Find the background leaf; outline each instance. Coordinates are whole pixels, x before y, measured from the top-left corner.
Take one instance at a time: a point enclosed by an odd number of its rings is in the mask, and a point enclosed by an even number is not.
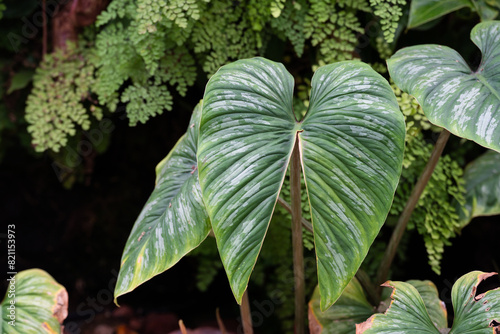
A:
[[[188,130],[171,151],[158,165],[156,169],[156,186],[136,221],[128,239],[122,258],[122,262],[115,290],[115,301],[118,296],[131,291],[139,285],[170,268],[189,252],[203,241],[210,231],[210,222],[203,203],[198,178],[196,158],[199,119],[201,112],[201,102],[193,112]]]
[[[221,68],[210,80],[205,90],[203,111],[201,120],[198,159],[200,182],[204,200],[211,220],[220,255],[236,300],[240,302],[259,253],[277,200],[295,140],[296,127],[292,107],[293,79],[283,65],[261,58],[254,58],[235,62]]]
[[[467,167],[464,174],[466,192],[465,199],[465,209],[461,206],[457,206],[457,211],[460,215],[460,222],[462,227],[465,227],[474,217],[500,214],[500,154],[494,151],[488,151],[472,162]]]
[[[68,295],[66,289],[52,278],[49,274],[42,270],[38,269],[30,269],[18,273],[14,279],[14,290],[10,290],[10,284],[7,290],[6,295],[1,305],[1,316],[2,320],[1,329],[2,333],[22,334],[31,333],[62,333],[61,329],[61,325],[68,314]],[[15,327],[8,323],[15,318]],[[15,309],[13,314],[11,305],[14,305]]]
[[[459,9],[466,7],[475,8],[471,0],[412,0],[410,4],[410,10],[408,26],[411,29],[429,22]]]
[[[319,68],[312,79],[312,89],[309,110],[302,124],[303,132],[299,133],[305,179],[310,203],[318,267],[318,276],[323,310],[332,305],[355,274],[365,257],[369,248],[387,216],[401,172],[405,132],[404,120],[392,90],[387,81],[365,64],[358,62],[341,62]]]
[[[456,135],[476,142],[481,145],[500,152],[500,67],[496,65],[500,62],[500,21],[488,21],[476,25],[471,33],[472,40],[479,47],[483,54],[483,58],[477,70],[473,72],[462,57],[455,51],[447,47],[438,45],[424,45],[409,47],[400,50],[387,61],[390,74],[397,86],[415,97],[421,105],[425,114],[431,122],[446,129]]]
[[[339,298],[332,307],[322,313],[320,306],[320,298],[319,287],[317,286],[309,303],[309,325],[311,334],[352,334],[355,332],[356,324],[364,321],[374,313],[374,307],[368,302],[362,287],[357,279],[353,278],[349,283]]]

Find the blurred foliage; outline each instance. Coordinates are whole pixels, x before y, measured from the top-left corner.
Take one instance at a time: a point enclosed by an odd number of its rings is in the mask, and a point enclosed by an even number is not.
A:
[[[408,224],[409,231],[415,229],[423,236],[429,259],[429,264],[434,272],[440,274],[440,264],[445,245],[450,245],[450,241],[460,229],[459,218],[455,208],[455,202],[465,204],[465,186],[463,178],[463,168],[448,155],[444,155],[440,159],[426,187],[421,196]],[[430,130],[434,132],[434,138],[437,138],[437,131],[441,130],[429,122],[415,99],[393,86],[400,108],[404,114],[407,128],[406,144],[402,175],[391,209],[390,214],[397,216],[401,213],[419,177],[431,155],[434,146],[434,142],[428,143],[424,138],[423,130]]]

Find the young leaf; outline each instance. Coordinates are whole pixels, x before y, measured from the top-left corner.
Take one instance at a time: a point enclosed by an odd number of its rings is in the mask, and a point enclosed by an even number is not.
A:
[[[201,102],[193,112],[188,130],[171,151],[156,167],[156,186],[134,225],[125,247],[122,258],[121,266],[115,290],[115,303],[117,297],[133,290],[139,285],[170,268],[205,239],[210,230],[210,222],[203,203],[198,178],[196,156],[198,133],[198,127],[201,111]]]
[[[466,191],[465,213],[461,206],[457,207],[457,211],[460,215],[460,222],[462,227],[466,226],[474,217],[481,216],[496,215],[500,214],[500,154],[493,151],[488,151],[468,165],[465,171],[464,176]]]
[[[320,311],[320,298],[319,287],[315,288],[313,295],[309,304],[309,325],[311,334],[329,333],[330,334],[353,334],[355,331],[356,324],[364,321],[374,313],[374,308],[367,300],[362,287],[355,276],[344,290],[342,294],[332,307],[324,312]]]
[[[447,312],[445,303],[439,299],[439,294],[435,284],[427,280],[423,281],[419,280],[409,280],[405,282],[414,286],[422,298],[427,311],[433,323],[438,329],[447,328],[448,324],[447,319]]]
[[[311,210],[318,264],[318,276],[323,310],[332,305],[355,274],[386,217],[401,170],[403,146],[405,133],[404,122],[393,93],[387,82],[367,65],[359,62],[340,62],[318,69],[312,81],[312,93],[309,112],[301,123],[296,121],[292,107],[293,79],[282,65],[262,58],[255,58],[235,62],[220,69],[207,84],[201,121],[198,157],[200,184],[224,266],[237,301],[240,302],[259,252],[273,212],[294,144],[298,137]]]
[[[21,334],[32,333],[42,333],[55,334],[62,333],[61,326],[68,313],[68,295],[66,289],[52,278],[49,274],[42,270],[38,269],[30,269],[18,273],[15,277],[11,277],[7,289],[6,295],[1,305],[1,333]]]
[[[432,123],[445,128],[456,135],[476,142],[481,145],[500,152],[500,67],[496,65],[500,62],[500,21],[488,21],[476,25],[471,32],[471,38],[483,53],[483,57],[481,63],[476,71],[472,71],[463,58],[455,51],[447,47],[438,45],[422,45],[405,48],[400,50],[387,61],[390,74],[397,86],[415,97],[421,105],[426,116]]]

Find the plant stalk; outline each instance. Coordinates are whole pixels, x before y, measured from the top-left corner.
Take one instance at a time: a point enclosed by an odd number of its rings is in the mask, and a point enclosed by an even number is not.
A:
[[[292,214],[292,236],[293,258],[295,289],[295,334],[305,334],[305,289],[304,266],[303,250],[302,229],[301,187],[301,168],[298,137],[291,156],[290,177],[291,204]]]
[[[412,213],[417,204],[419,199],[429,180],[437,164],[450,135],[450,132],[443,128],[435,145],[428,162],[418,180],[400,216],[398,220],[379,268],[377,275],[376,281],[379,285],[383,283],[387,280],[390,267],[395,256],[398,247],[406,228]],[[381,287],[379,286],[377,291],[381,292]]]
[[[253,330],[252,323],[250,305],[248,295],[248,290],[245,290],[245,291],[242,298],[242,302],[240,308],[240,312],[242,321],[243,329],[244,334],[253,334]]]
[[[278,197],[278,203],[284,208],[291,214],[292,212],[291,206],[282,198],[280,197]],[[310,232],[313,233],[313,229],[312,225],[309,221],[304,218],[301,218],[301,222],[304,228]]]

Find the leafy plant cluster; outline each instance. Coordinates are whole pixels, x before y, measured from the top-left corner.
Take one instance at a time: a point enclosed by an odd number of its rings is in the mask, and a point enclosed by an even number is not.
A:
[[[125,104],[130,126],[142,123],[166,110],[172,110],[175,94],[185,98],[188,88],[194,85],[200,72],[209,77],[221,66],[235,60],[263,54],[269,49],[271,38],[278,38],[292,45],[294,56],[302,57],[305,51],[311,48],[317,50],[314,62],[326,63],[357,58],[356,46],[360,35],[364,34],[364,18],[367,12],[379,16],[383,30],[392,29],[399,19],[393,13],[400,13],[401,2],[357,0],[300,0],[294,1],[272,0],[249,0],[238,2],[223,0],[184,1],[144,0],[139,1],[123,0],[114,0],[99,17],[95,25],[97,29],[92,41],[63,55],[59,50],[42,62],[34,80],[34,87],[28,100],[26,111],[30,129],[37,151],[52,150],[56,151],[67,144],[67,137],[75,134],[76,124],[86,131],[89,125],[87,121],[92,113],[91,104],[82,103],[81,95],[94,95],[99,106],[114,113],[119,104]],[[40,93],[49,81],[58,81],[58,94],[65,97],[58,102],[58,112],[52,112],[50,119],[53,124],[50,128],[43,124],[47,116],[41,117],[41,110],[51,110],[49,92]],[[65,64],[65,71],[71,71],[70,67],[84,66],[86,83],[67,80],[71,73],[61,72],[62,78],[57,78],[57,73],[50,70],[59,64]],[[77,65],[74,59],[82,59],[83,65]],[[389,25],[385,20],[388,15],[392,17]],[[50,129],[57,129],[52,135]]]

